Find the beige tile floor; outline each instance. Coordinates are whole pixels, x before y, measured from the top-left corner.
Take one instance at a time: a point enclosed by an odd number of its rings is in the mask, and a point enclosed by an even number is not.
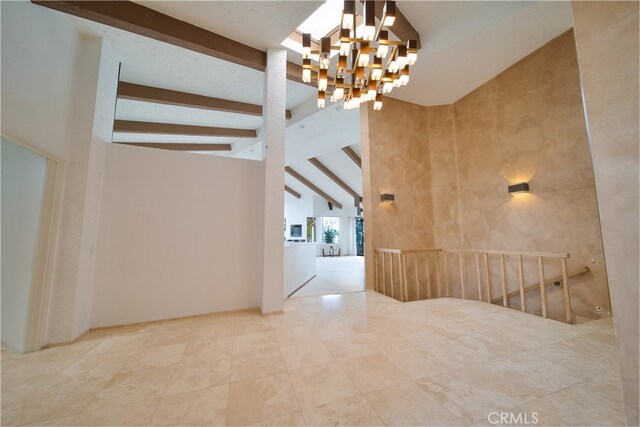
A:
[[[316,257],[316,276],[290,297],[294,298],[351,292],[359,292],[363,291],[365,287],[364,276],[364,257],[358,256],[343,256],[339,257]]]
[[[534,412],[541,425],[623,425],[612,325],[609,318],[573,326],[478,302],[449,299],[402,303],[372,292],[289,299],[283,314],[264,317],[255,312],[204,316],[93,332],[77,343],[23,355],[2,348],[2,425],[11,425],[385,425],[491,425],[487,417],[493,412],[532,417]]]

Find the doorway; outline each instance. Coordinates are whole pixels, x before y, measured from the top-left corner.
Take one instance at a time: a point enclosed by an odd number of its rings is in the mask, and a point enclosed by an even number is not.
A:
[[[314,222],[316,229],[314,233],[317,237],[318,253],[316,260],[316,276],[294,293],[291,297],[300,297],[347,293],[364,291],[365,287],[364,278],[364,233],[362,217],[353,216],[325,216],[316,218]]]
[[[19,352],[26,352],[39,349],[43,341],[44,319],[48,256],[57,166],[57,162],[38,152],[8,139],[3,136],[1,140],[1,237],[3,250],[1,255],[2,343]]]

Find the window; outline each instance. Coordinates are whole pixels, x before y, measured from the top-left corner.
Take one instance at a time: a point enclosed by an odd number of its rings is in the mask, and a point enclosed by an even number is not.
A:
[[[339,231],[340,227],[340,219],[336,217],[322,217],[322,242],[326,244],[340,244],[340,235]]]
[[[327,0],[314,12],[292,33],[281,43],[281,45],[298,53],[302,54],[302,33],[310,33],[314,42],[319,42],[321,38],[330,35],[335,28],[339,28],[342,16],[343,0]],[[338,54],[338,50],[332,49],[330,53],[331,57]],[[312,54],[312,58],[317,61],[318,59],[318,54]],[[339,46],[339,42],[335,46]],[[360,34],[361,30],[357,32]]]

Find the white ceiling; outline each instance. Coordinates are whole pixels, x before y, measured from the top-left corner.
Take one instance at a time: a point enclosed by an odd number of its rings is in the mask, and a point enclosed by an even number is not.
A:
[[[292,1],[159,1],[135,1],[144,6],[187,22],[247,45],[265,51],[269,48],[279,48],[281,42],[324,2],[315,0]]]
[[[522,2],[400,1],[397,5],[421,34],[422,44],[418,62],[411,68],[411,80],[408,86],[395,89],[392,94],[394,98],[428,106],[454,102],[536,49],[572,26],[570,2]],[[81,32],[105,37],[122,59],[121,80],[130,82],[250,103],[261,104],[263,93],[263,73],[181,48],[78,18],[72,18]],[[153,9],[262,50],[280,46],[280,42],[323,2],[318,1],[154,1],[141,3]],[[340,106],[332,105],[320,111],[315,106],[315,89],[289,81],[287,85],[287,107],[293,111],[294,118],[286,126],[286,164],[294,165],[359,142],[359,110],[341,111]],[[132,101],[118,101],[116,113],[117,119],[254,129],[259,129],[262,120],[258,117],[199,110]],[[224,138],[114,134],[114,141],[231,142],[234,147],[233,155],[246,158],[260,158],[260,140],[232,140]]]
[[[453,103],[560,34],[572,27],[571,3],[567,1],[537,1],[533,2],[513,1],[468,1],[464,2],[448,1],[399,1],[397,5],[420,34],[422,45],[417,63],[411,67],[411,79],[408,85],[394,90],[391,94],[393,98],[427,106]]]
[[[120,80],[134,83],[255,104],[262,104],[264,74],[259,71],[205,55],[152,39],[79,18],[71,17],[79,30],[84,34],[97,35],[105,38],[120,57],[122,63]],[[292,108],[309,98],[315,91],[308,86],[288,80],[287,85],[287,108]]]
[[[359,109],[342,110],[339,104],[334,104],[302,120],[292,124],[286,128],[286,139],[285,164],[292,165],[323,154],[337,150],[345,146],[360,143]]]

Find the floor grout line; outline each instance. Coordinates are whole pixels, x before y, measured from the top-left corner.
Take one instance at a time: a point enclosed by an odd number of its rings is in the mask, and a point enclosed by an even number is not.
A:
[[[165,393],[168,388],[175,373],[177,369],[177,367],[185,353],[189,345],[189,342],[187,342],[184,349],[183,350],[180,357],[176,363],[173,367],[173,370],[166,384],[164,389],[157,402],[153,412],[152,412],[146,425],[148,426],[151,422],[158,408],[159,404],[164,396]]]

